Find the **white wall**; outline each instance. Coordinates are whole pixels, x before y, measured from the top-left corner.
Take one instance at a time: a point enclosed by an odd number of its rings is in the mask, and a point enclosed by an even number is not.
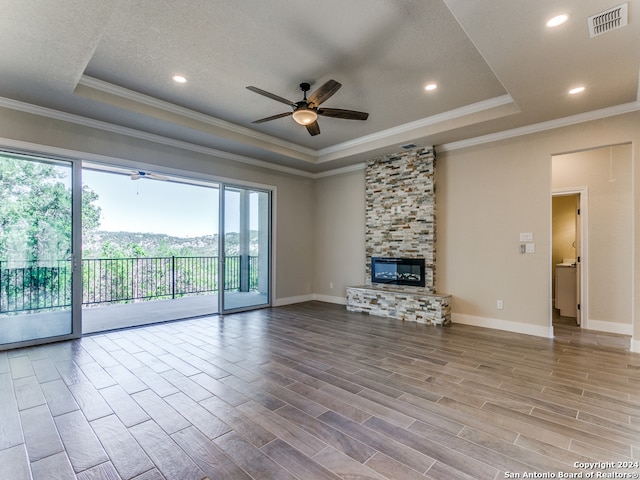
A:
[[[314,212],[316,229],[315,254],[315,280],[314,291],[318,299],[339,303],[346,303],[346,286],[364,285],[365,281],[365,174],[364,168],[358,171],[317,179],[315,186],[315,208]]]
[[[51,151],[57,149],[74,152],[73,156],[78,157],[90,156],[92,160],[100,159],[112,163],[133,162],[160,166],[159,172],[164,168],[192,177],[207,176],[275,187],[275,209],[274,213],[276,246],[275,255],[275,286],[274,305],[312,298],[314,221],[313,216],[313,180],[306,178],[257,167],[196,152],[151,142],[18,111],[0,108],[0,140],[0,146],[22,142],[33,144],[36,151]]]
[[[551,193],[550,179],[551,157],[536,151],[529,136],[523,145],[523,139],[436,154],[436,204],[437,244],[436,253],[437,273],[436,286],[438,292],[452,294],[452,321],[515,331],[543,336],[550,336],[550,262],[551,256],[550,233]],[[519,233],[532,233],[536,253],[520,254]],[[497,307],[497,300],[502,300],[504,308],[500,311]]]

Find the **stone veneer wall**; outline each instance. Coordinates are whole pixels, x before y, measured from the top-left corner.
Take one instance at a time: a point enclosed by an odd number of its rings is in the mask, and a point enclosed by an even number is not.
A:
[[[408,291],[389,288],[347,287],[347,311],[357,312],[409,321],[431,325],[449,325],[451,321],[451,295],[413,293]]]
[[[366,263],[366,285],[371,285],[371,256],[390,257],[424,258],[426,280],[424,292],[435,293],[435,226],[435,151],[431,148],[427,149],[423,148],[369,161],[366,167],[366,224],[365,241]],[[408,290],[415,290],[416,287],[403,287]],[[396,290],[402,287],[392,286]]]

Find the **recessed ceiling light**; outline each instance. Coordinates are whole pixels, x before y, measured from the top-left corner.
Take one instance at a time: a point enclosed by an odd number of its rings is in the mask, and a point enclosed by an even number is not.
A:
[[[177,83],[186,83],[187,81],[187,80],[184,76],[180,75],[175,75],[171,78]]]
[[[554,17],[547,21],[546,25],[549,27],[555,27],[560,25],[564,23],[568,20],[568,15],[564,14],[562,14]]]
[[[430,84],[425,85],[424,89],[427,91],[431,91],[436,89],[437,88],[437,84],[433,83],[428,83]]]
[[[586,89],[585,88],[584,86],[581,86],[577,87],[570,89],[568,93],[572,95],[574,95],[582,92]]]

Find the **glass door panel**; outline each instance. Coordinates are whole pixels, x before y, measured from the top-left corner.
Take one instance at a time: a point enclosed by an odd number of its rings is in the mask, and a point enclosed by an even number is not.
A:
[[[52,160],[0,153],[0,262],[0,349],[25,343],[36,343],[41,339],[71,335],[73,330],[72,317],[72,256],[73,166],[71,162]]]
[[[222,299],[223,311],[247,309],[270,304],[270,192],[237,187],[225,186],[223,193],[223,266],[220,283],[224,285]]]

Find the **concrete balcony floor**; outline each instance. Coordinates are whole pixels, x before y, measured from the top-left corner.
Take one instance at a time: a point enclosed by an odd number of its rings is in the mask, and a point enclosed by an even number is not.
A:
[[[217,294],[193,296],[166,300],[156,300],[133,303],[83,307],[82,314],[83,334],[105,331],[208,315],[218,314],[218,298]],[[70,310],[33,313],[23,313],[15,315],[0,315],[0,344],[12,343],[71,334]],[[225,308],[230,309],[266,305],[268,301],[267,293],[249,292],[225,293]]]

